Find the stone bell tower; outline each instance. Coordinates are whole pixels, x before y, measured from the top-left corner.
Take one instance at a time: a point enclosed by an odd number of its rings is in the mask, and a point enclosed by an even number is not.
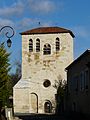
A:
[[[21,33],[22,37],[22,77],[20,81],[14,86],[13,91],[14,111],[16,113],[54,113],[55,111],[56,104],[55,101],[55,95],[57,92],[55,88],[53,87],[55,83],[55,81],[60,79],[65,80],[66,80],[66,74],[65,69],[73,60],[73,39],[74,35],[70,30],[58,27],[42,27],[33,29],[26,31]]]

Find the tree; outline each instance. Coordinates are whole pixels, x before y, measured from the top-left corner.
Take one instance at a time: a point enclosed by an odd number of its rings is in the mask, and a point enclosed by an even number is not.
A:
[[[15,63],[16,69],[15,73],[11,74],[12,87],[20,80],[22,75],[21,72],[21,62],[20,61],[16,61]]]
[[[56,102],[56,113],[59,113],[62,112],[60,113],[64,112],[64,103],[65,105],[64,101],[66,92],[66,89],[67,85],[66,80],[62,80],[62,79],[59,75],[58,80],[55,80],[55,83],[53,87],[57,89]]]
[[[1,115],[1,111],[2,107],[7,106],[8,106],[8,100],[10,93],[9,88],[10,90],[10,78],[9,73],[10,69],[9,58],[10,54],[6,51],[4,44],[5,43],[1,43],[0,46],[0,113]]]

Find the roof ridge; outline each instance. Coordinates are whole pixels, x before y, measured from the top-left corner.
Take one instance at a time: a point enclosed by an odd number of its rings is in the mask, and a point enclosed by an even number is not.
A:
[[[25,31],[19,34],[23,35],[36,34],[43,34],[56,33],[70,33],[72,37],[75,37],[71,30],[60,27],[56,26],[51,26],[53,27],[41,27],[35,28]]]
[[[89,53],[90,53],[90,49],[88,49],[86,50],[75,59],[70,65],[65,68],[67,70],[74,64],[84,56]]]

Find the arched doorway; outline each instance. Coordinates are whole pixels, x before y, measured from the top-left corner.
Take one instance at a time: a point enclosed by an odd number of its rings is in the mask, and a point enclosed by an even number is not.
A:
[[[38,113],[38,95],[35,93],[31,93],[31,104],[33,112],[34,113]]]
[[[48,100],[47,100],[44,105],[44,112],[47,113],[51,113],[52,111],[52,105],[50,101]]]

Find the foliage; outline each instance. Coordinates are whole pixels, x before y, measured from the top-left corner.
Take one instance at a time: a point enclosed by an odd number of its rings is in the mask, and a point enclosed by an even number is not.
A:
[[[56,101],[56,106],[57,104],[56,109],[56,113],[58,113],[59,111],[59,113],[64,111],[64,99],[66,94],[66,90],[67,84],[65,80],[63,80],[60,78],[59,80],[55,80],[54,88],[58,89],[57,90]]]
[[[16,72],[13,74],[11,74],[12,87],[19,81],[22,75],[21,74],[21,65],[20,61],[16,61],[15,64],[16,68]]]
[[[65,80],[55,80],[54,88],[58,89],[57,90],[57,94],[58,94],[63,97],[64,95],[64,91],[66,87],[66,83],[67,84]]]
[[[6,51],[4,44],[5,43],[1,43],[0,46],[0,108],[1,108],[6,105],[8,105],[8,97],[9,99],[10,89],[9,91],[10,87],[10,78],[9,73],[10,69],[9,58],[10,54]]]

